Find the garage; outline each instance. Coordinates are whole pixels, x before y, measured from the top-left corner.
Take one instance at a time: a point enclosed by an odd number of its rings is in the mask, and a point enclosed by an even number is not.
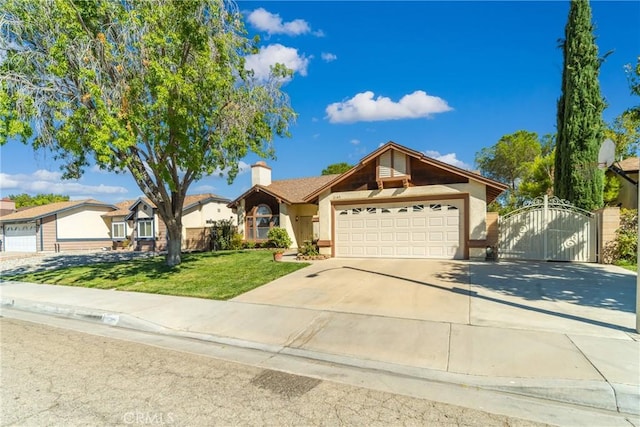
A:
[[[6,224],[4,226],[4,251],[9,252],[36,252],[37,248],[36,243],[36,223],[30,223]]]
[[[464,259],[463,223],[464,213],[464,203],[462,199],[452,199],[397,203],[335,206],[335,248],[337,257],[423,258],[444,259]]]

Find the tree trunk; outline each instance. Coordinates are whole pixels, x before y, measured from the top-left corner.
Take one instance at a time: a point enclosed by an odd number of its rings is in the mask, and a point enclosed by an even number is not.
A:
[[[178,226],[174,224],[173,226],[167,225],[167,237],[168,235],[167,249],[166,262],[169,267],[173,267],[181,263],[181,245],[182,229],[181,225]]]

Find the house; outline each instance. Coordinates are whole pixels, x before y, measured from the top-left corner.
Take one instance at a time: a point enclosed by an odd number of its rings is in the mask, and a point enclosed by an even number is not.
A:
[[[116,209],[102,215],[110,230],[113,248],[125,248],[142,251],[161,251],[166,249],[167,237],[167,232],[165,224],[159,217],[156,206],[146,197],[121,202],[116,205]],[[201,194],[197,195],[187,195],[184,200],[182,220],[182,250],[203,250],[208,248],[207,230],[215,221],[233,218],[233,212],[227,205],[230,200],[211,194]]]
[[[271,168],[261,161],[252,166],[252,187],[228,205],[237,212],[239,225],[246,241],[264,241],[270,228],[277,226],[284,227],[292,238],[294,247],[300,247],[305,240],[317,240],[321,252],[335,257],[378,257],[462,259],[485,256],[487,232],[486,206],[507,189],[506,185],[426,156],[419,152],[389,141],[364,158],[350,170],[342,174],[316,177],[271,181]]]
[[[631,157],[626,159],[616,162],[612,166],[622,171],[627,178],[623,177],[611,170],[606,171],[606,175],[616,175],[621,185],[619,193],[616,201],[614,204],[627,209],[638,209],[638,186],[632,182],[637,183],[639,178],[640,161],[640,157]]]
[[[93,249],[97,249],[111,245],[110,229],[100,215],[115,209],[113,205],[91,199],[60,202],[25,208],[5,214],[0,214],[0,240],[2,240],[2,250],[9,252],[30,252]]]

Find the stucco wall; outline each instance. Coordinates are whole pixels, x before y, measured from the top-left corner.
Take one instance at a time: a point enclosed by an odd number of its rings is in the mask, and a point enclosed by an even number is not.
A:
[[[280,210],[280,226],[286,229],[293,242],[290,248],[298,248],[302,246],[303,242],[298,240],[306,239],[307,237],[299,235],[301,233],[296,233],[296,217],[312,217],[318,213],[318,206],[311,204],[305,204],[287,205],[282,202],[279,206]],[[307,236],[313,238],[314,236]]]
[[[89,207],[85,206],[58,213],[56,222],[57,232],[57,239],[110,239],[110,225],[100,216],[112,210],[107,207]]]
[[[618,200],[621,204],[621,208],[622,207],[629,209],[638,209],[638,192],[637,187],[628,181],[618,176],[618,178],[621,184]],[[638,173],[629,173],[628,176],[637,182],[638,180]]]
[[[469,193],[469,238],[473,240],[486,238],[486,192],[484,184],[473,182],[462,184],[438,185],[430,186],[388,189],[330,193],[328,190],[319,196],[319,240],[331,240],[332,236],[332,214],[331,201],[362,200],[367,199],[373,201],[380,199],[396,199],[400,202],[403,198],[424,196],[429,197],[440,195],[452,195],[464,193]]]
[[[183,223],[183,231],[187,228],[196,228],[208,226],[206,222],[207,220],[211,220],[215,221],[220,220],[227,220],[234,217],[232,210],[227,207],[225,203],[217,202],[210,202],[203,205],[199,205],[191,209],[183,215],[182,221]]]

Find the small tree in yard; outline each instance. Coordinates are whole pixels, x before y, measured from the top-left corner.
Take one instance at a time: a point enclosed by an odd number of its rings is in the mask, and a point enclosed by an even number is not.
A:
[[[77,178],[92,162],[105,170],[130,173],[142,191],[157,207],[159,216],[167,226],[168,242],[167,265],[174,266],[181,262],[182,207],[190,184],[206,175],[225,173],[230,183],[237,176],[239,160],[252,151],[262,157],[273,156],[272,140],[275,135],[284,136],[294,116],[287,97],[279,88],[291,71],[277,64],[269,81],[256,80],[252,71],[245,70],[245,57],[257,51],[256,42],[246,39],[242,16],[231,3],[221,0],[192,0],[174,1],[152,0],[4,0],[0,9],[0,146],[12,137],[54,150],[63,164],[65,178]]]

